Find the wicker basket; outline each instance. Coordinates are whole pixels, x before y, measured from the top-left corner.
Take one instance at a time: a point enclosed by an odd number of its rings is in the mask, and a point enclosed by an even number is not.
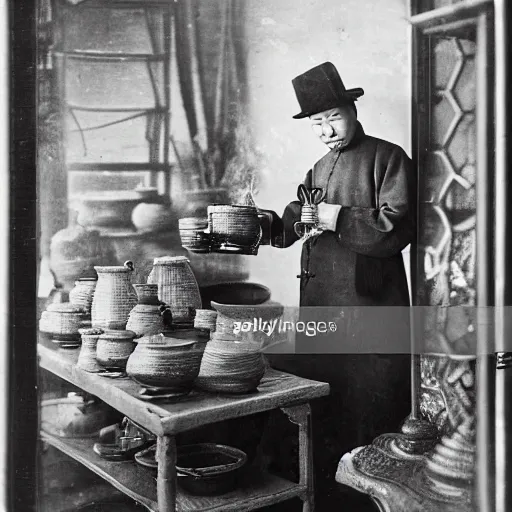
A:
[[[260,222],[257,209],[249,206],[229,205],[212,205],[208,207],[209,229],[212,237],[217,243],[224,244],[222,243],[250,247],[257,245],[261,237],[261,231]]]
[[[198,374],[206,342],[198,341],[197,337],[186,339],[175,338],[172,334],[145,337],[140,340],[135,350],[129,359],[126,369],[129,376],[144,387],[163,389],[186,393],[190,391],[194,381]]]
[[[188,258],[181,256],[174,257],[164,257],[155,259],[153,268],[148,278],[148,283],[158,284],[159,292],[159,299],[170,307],[174,323],[187,323],[192,324],[194,320],[195,309],[200,309],[202,305],[199,287],[190,265]]]
[[[212,340],[206,346],[196,384],[202,389],[213,392],[238,393],[246,393],[255,390],[259,384],[266,370],[265,361],[259,347],[251,343],[241,343],[232,341]]]
[[[57,303],[48,305],[47,310],[42,313],[39,324],[40,331],[51,335],[53,339],[60,341],[80,341],[79,330],[82,325],[83,319],[85,314],[83,309],[70,303]]]
[[[94,267],[98,274],[98,281],[94,295],[91,312],[92,326],[107,329],[125,329],[128,318],[130,312],[138,302],[136,293],[131,283],[131,274],[133,270],[133,264],[127,261],[124,266]]]

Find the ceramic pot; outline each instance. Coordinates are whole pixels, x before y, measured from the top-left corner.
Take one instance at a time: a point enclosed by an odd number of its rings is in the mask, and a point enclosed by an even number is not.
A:
[[[74,282],[75,286],[69,293],[69,302],[83,309],[88,317],[91,313],[92,303],[97,282],[97,278],[82,278]]]
[[[98,363],[96,359],[96,349],[98,340],[101,334],[103,334],[103,330],[95,328],[91,328],[87,329],[80,329],[79,331],[82,343],[80,352],[76,366],[88,372],[95,373],[102,371],[102,367]]]
[[[135,347],[133,340],[135,335],[132,331],[124,330],[107,330],[98,338],[96,350],[96,360],[100,365],[109,370],[113,370],[124,371],[128,360]]]
[[[207,343],[203,357],[199,374],[196,380],[196,385],[200,388],[210,392],[231,393],[247,393],[255,390],[259,384],[266,370],[265,358],[255,343],[240,342],[228,340],[213,339]]]
[[[159,334],[171,327],[172,319],[172,315],[170,309],[166,306],[138,304],[130,313],[126,328],[134,332],[137,338],[150,335]]]
[[[158,284],[158,295],[160,300],[171,308],[173,323],[183,323],[193,325],[195,310],[201,308],[201,298],[198,284],[190,265],[189,259],[183,256],[177,256],[175,257],[164,257],[155,259],[153,268],[148,277],[147,282],[151,284]]]
[[[201,361],[206,343],[190,332],[182,332],[181,335],[165,333],[158,335],[141,338],[127,363],[126,370],[129,376],[144,387],[154,389],[163,389],[179,393],[188,393],[192,387],[193,383],[199,372]]]
[[[128,261],[122,266],[97,266],[95,269],[98,275],[98,280],[95,291],[91,311],[92,326],[105,329],[125,329],[129,314],[137,303],[137,295],[131,283],[131,275],[134,269],[132,261]]]
[[[80,338],[79,331],[82,325],[84,317],[84,310],[68,302],[60,303],[50,304],[42,314],[40,319],[39,326],[40,331],[51,335],[52,339],[59,342],[73,342],[74,346],[79,345]]]
[[[109,264],[115,261],[115,251],[111,242],[101,238],[99,231],[88,230],[77,224],[76,213],[71,220],[68,227],[58,232],[52,237],[50,249],[50,267],[55,277],[56,285],[60,286],[64,291],[69,292],[74,286],[77,279],[82,278],[96,278],[94,267],[102,262]]]
[[[139,196],[133,191],[118,191],[100,191],[87,193],[75,198],[76,203],[79,211],[78,221],[82,226],[97,227],[128,228],[133,227],[131,220],[132,211],[141,200]]]
[[[176,218],[169,205],[154,203],[139,203],[134,209],[132,215],[132,221],[138,231],[145,232],[157,232],[171,230],[174,226],[176,222]]]

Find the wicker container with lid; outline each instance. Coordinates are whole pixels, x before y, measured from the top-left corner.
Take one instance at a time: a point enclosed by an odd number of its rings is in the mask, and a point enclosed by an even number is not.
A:
[[[165,257],[155,258],[153,268],[147,279],[148,283],[158,284],[158,289],[159,299],[170,307],[172,313],[173,323],[193,325],[195,310],[201,308],[202,303],[198,284],[191,267],[189,259],[184,256],[167,256]]]

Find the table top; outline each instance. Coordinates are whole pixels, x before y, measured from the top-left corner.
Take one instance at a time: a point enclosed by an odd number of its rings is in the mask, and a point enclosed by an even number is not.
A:
[[[156,435],[171,435],[198,427],[203,425],[262,412],[267,410],[304,403],[329,394],[329,384],[310,380],[272,369],[267,370],[256,392],[237,395],[209,393],[193,389],[189,395],[164,401],[148,402],[137,397],[141,387],[129,378],[121,378],[113,379],[99,374],[89,373],[75,366],[81,349],[66,349],[53,347],[51,343],[39,342],[38,347],[39,364],[43,368],[66,380],[74,385],[95,396]]]

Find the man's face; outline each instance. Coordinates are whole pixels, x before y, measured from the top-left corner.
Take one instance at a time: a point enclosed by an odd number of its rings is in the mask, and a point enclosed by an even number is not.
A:
[[[353,137],[356,129],[357,119],[355,112],[349,104],[341,107],[336,107],[311,116],[310,117],[312,128],[316,135],[331,149],[341,149],[349,144]]]

